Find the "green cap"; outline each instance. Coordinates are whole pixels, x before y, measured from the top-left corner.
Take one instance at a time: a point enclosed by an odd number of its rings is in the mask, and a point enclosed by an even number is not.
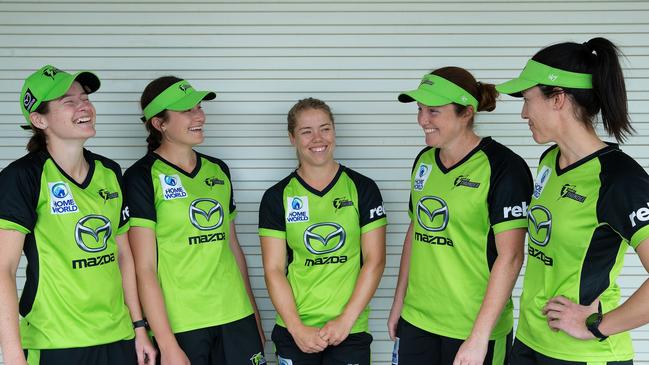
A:
[[[521,92],[539,84],[543,85],[582,89],[592,89],[592,75],[590,74],[572,72],[559,69],[543,64],[533,60],[529,60],[518,78],[503,83],[496,86],[497,91],[501,93],[507,94],[518,97],[522,96]]]
[[[34,111],[44,102],[56,99],[64,95],[75,80],[79,82],[88,94],[92,93],[99,89],[100,85],[100,80],[93,72],[82,71],[75,74],[71,74],[61,70],[51,65],[47,65],[32,74],[25,80],[20,97],[21,110],[28,123],[31,124],[29,114]],[[29,125],[21,127],[29,130]]]
[[[416,101],[427,106],[440,106],[454,103],[466,106],[471,105],[477,112],[478,104],[478,100],[468,92],[459,86],[439,76],[431,74],[427,74],[423,78],[418,88],[413,90],[402,93],[398,96],[398,100],[403,103],[407,103]]]
[[[205,91],[197,91],[184,79],[173,84],[158,95],[144,108],[143,112],[144,116],[140,119],[145,122],[164,110],[183,111],[191,109],[203,100],[213,100],[216,96],[215,92]]]

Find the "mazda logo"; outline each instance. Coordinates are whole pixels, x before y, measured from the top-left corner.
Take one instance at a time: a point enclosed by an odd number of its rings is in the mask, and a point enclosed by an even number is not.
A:
[[[195,199],[190,205],[189,210],[189,217],[193,226],[200,230],[205,231],[214,230],[222,225],[224,216],[223,208],[219,202],[215,200],[207,198]],[[218,213],[218,220],[211,224],[212,216]],[[197,219],[199,216],[205,218],[200,220],[206,224],[199,223]]]
[[[324,223],[319,223],[309,226],[304,233],[304,243],[309,252],[318,255],[330,253],[338,250],[345,244],[346,234],[342,226],[335,223],[326,222]]]
[[[75,226],[75,240],[78,247],[87,252],[92,253],[100,252],[106,249],[108,240],[112,234],[112,227],[109,219],[100,215],[89,215],[80,219]],[[92,247],[88,246],[83,238],[90,236],[92,239]],[[103,233],[103,238],[100,239],[100,234]]]
[[[417,204],[416,210],[416,214],[419,225],[427,231],[434,232],[443,231],[449,223],[449,210],[447,205],[443,199],[433,196],[427,196],[421,198]]]
[[[540,246],[546,246],[550,240],[552,227],[552,217],[550,211],[546,208],[537,204],[531,208],[528,214],[528,234],[531,241]]]

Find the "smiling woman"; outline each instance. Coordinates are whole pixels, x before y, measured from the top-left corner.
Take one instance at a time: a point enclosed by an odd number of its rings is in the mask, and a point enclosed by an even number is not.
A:
[[[295,171],[266,191],[262,199],[259,216],[259,233],[261,242],[265,277],[270,296],[278,314],[272,334],[280,364],[333,364],[348,363],[369,365],[371,336],[368,332],[369,301],[377,288],[385,265],[385,227],[387,223],[381,195],[374,181],[336,162],[333,157],[336,139],[333,115],[328,105],[319,99],[307,98],[297,102],[288,113],[288,129],[289,139],[296,149],[299,165]]]
[[[95,110],[88,96],[99,88],[100,80],[91,72],[71,74],[48,65],[35,72],[25,80],[20,99],[23,114],[34,134],[28,145],[29,154],[11,164],[0,173],[0,205],[4,207],[0,213],[0,336],[5,361],[10,364],[71,365],[87,364],[90,357],[93,364],[144,364],[147,358],[153,360],[155,352],[143,327],[134,331],[132,322],[141,320],[142,316],[137,294],[132,258],[127,236],[128,220],[121,182],[121,169],[115,162],[84,149],[86,140],[95,135]],[[18,306],[15,288],[15,274],[22,249],[27,257],[27,280]],[[18,328],[18,314],[23,317]]]
[[[412,169],[409,211],[411,222],[405,238],[395,296],[388,322],[389,335],[395,341],[392,364],[439,364],[470,365],[486,363],[504,365],[509,363],[513,326],[513,306],[510,295],[523,261],[523,242],[526,224],[526,210],[531,190],[531,177],[525,162],[510,150],[489,137],[480,138],[472,129],[476,111],[494,111],[497,94],[493,85],[477,82],[469,72],[459,67],[444,67],[424,76],[418,88],[399,95],[398,100],[406,103],[416,101],[418,108],[417,120],[424,133],[427,146],[417,155]]]
[[[222,160],[194,152],[193,147],[204,141],[205,114],[200,105],[201,101],[215,99],[216,93],[196,90],[186,81],[170,75],[151,81],[141,96],[142,120],[150,134],[147,140],[149,152],[126,171],[125,176],[131,221],[130,233],[143,306],[161,355],[161,364],[180,365],[187,364],[198,365],[218,363],[231,364],[245,364],[255,359],[263,364],[263,335],[255,302],[250,286],[245,258],[238,242],[234,222],[236,211],[229,168]]]

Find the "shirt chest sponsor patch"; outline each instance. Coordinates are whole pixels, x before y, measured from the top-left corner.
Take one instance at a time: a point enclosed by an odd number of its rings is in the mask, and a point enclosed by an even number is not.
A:
[[[551,168],[547,166],[543,166],[539,171],[537,175],[536,179],[534,183],[533,193],[533,197],[538,200],[545,186],[549,180],[551,173]]]
[[[76,213],[79,209],[73,197],[72,192],[68,184],[59,180],[58,182],[48,182],[48,187],[50,198],[50,206],[52,214],[63,214]]]
[[[417,169],[413,185],[413,189],[420,192],[423,188],[430,174],[432,169],[432,165],[428,164],[420,163]]]
[[[289,223],[309,222],[309,217],[308,196],[294,196],[292,197],[287,197],[286,206],[287,206],[286,215],[286,222]]]
[[[169,200],[183,198],[187,196],[187,193],[182,185],[182,181],[178,175],[170,175],[160,174],[159,177],[162,189],[162,195],[165,200]]]

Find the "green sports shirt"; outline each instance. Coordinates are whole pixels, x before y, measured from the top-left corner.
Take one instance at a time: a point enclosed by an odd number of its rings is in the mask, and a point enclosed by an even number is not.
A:
[[[134,334],[129,313],[125,304],[121,276],[118,263],[118,249],[115,238],[128,230],[128,218],[124,204],[121,186],[121,168],[114,162],[84,149],[84,157],[90,166],[85,180],[80,184],[70,177],[58,166],[47,152],[30,153],[9,165],[0,174],[0,229],[20,231],[25,234],[24,252],[27,259],[26,282],[19,303],[21,340],[24,349],[50,349],[94,346],[132,338]]]
[[[638,244],[649,237],[649,178],[641,166],[614,145],[610,145],[565,168],[560,168],[558,164],[560,152],[556,145],[543,152],[540,162],[529,213],[527,265],[521,301],[521,313],[516,337],[529,347],[549,357],[570,361],[603,362],[633,359],[632,341],[628,332],[611,336],[606,340],[578,340],[561,331],[555,332],[550,329],[541,311],[549,299],[560,295],[582,305],[590,305],[596,298],[600,298],[603,314],[618,307],[620,299],[620,287],[615,283],[623,264],[623,259],[629,245],[635,249]]]
[[[532,189],[532,179],[528,167],[523,159],[504,146],[486,136],[466,157],[450,168],[446,168],[440,161],[439,149],[428,147],[423,149],[417,157],[413,166],[409,211],[413,226],[411,254],[408,283],[401,316],[410,323],[428,332],[457,339],[465,339],[469,336],[486,292],[491,269],[497,257],[495,235],[503,231],[527,227],[526,212]],[[501,338],[511,332],[513,324],[512,303],[510,299],[507,303],[491,334],[491,339]]]
[[[330,184],[321,191],[311,188],[295,171],[266,191],[262,199],[259,214],[259,235],[285,239],[288,258],[287,276],[302,323],[309,326],[322,327],[329,321],[336,318],[342,313],[354,290],[362,264],[361,234],[386,225],[387,221],[380,192],[374,181],[340,164],[338,172]],[[368,331],[369,306],[359,316],[349,333]],[[278,314],[277,324],[286,327],[282,319]]]
[[[229,170],[224,161],[198,153],[195,169],[189,174],[151,151],[127,170],[124,177],[128,204],[132,226],[149,228],[155,231],[157,254],[157,273],[172,331],[176,333],[229,323],[252,314],[253,310],[238,266],[229,245],[230,235],[230,224],[237,216]],[[135,246],[139,242],[130,242]]]

